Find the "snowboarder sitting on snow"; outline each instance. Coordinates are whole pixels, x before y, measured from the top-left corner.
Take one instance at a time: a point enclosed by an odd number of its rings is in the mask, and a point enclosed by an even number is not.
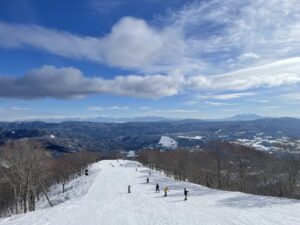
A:
[[[184,192],[185,198],[184,200],[186,201],[187,199],[187,195],[189,191],[188,192],[186,188],[184,188]]]
[[[159,184],[157,182],[156,187],[156,193],[160,192],[159,188]]]
[[[149,179],[148,176],[146,182],[149,183]]]
[[[131,185],[128,185],[128,193],[131,193]]]
[[[165,187],[164,190],[164,197],[166,197],[167,196],[168,188],[169,187]]]

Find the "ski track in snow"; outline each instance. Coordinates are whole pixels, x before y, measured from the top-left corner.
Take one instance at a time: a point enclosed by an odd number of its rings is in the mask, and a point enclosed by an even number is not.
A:
[[[120,163],[126,163],[127,167],[121,166],[115,161],[102,161],[93,165],[93,169],[98,173],[93,184],[85,195],[65,202],[52,208],[42,209],[37,211],[6,218],[0,220],[0,225],[63,225],[67,224],[80,225],[183,225],[226,225],[230,224],[237,225],[269,225],[273,224],[292,225],[300,225],[300,201],[280,198],[252,195],[235,192],[220,191],[189,183],[176,181],[165,177],[159,173],[152,171],[152,175],[148,175],[148,169],[142,167],[136,172],[136,162],[125,161]],[[159,193],[155,193],[155,186],[158,181],[161,191],[165,185],[169,187],[168,197],[163,197],[163,190]],[[188,201],[184,201],[183,190],[185,186],[189,191]],[[127,194],[127,187],[130,183],[132,187],[132,194]],[[146,178],[150,176],[150,183],[146,185]],[[112,162],[116,167],[110,166]]]

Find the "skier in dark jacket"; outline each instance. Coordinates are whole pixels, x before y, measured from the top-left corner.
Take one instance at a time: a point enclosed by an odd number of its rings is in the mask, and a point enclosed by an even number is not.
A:
[[[128,193],[131,193],[131,185],[128,185]]]
[[[146,182],[147,183],[149,183],[149,177],[147,177]]]
[[[156,193],[160,192],[159,185],[157,182],[156,187]]]
[[[184,192],[185,198],[184,200],[186,201],[187,200],[187,196],[189,191],[188,192],[186,188],[184,188]]]

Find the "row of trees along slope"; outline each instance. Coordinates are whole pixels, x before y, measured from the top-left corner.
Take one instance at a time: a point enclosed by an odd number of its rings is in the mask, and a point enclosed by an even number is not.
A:
[[[75,153],[63,155],[58,158],[53,158],[50,153],[46,151],[44,147],[39,143],[30,139],[24,139],[17,141],[9,141],[2,146],[0,150],[0,216],[4,216],[26,212],[35,210],[36,201],[43,195],[46,197],[50,205],[52,205],[47,193],[51,185],[60,183],[62,188],[63,193],[65,190],[65,185],[67,181],[83,174],[84,170],[92,163],[99,159],[99,155],[95,153],[83,151]]]
[[[299,155],[288,155],[284,157],[276,157],[269,153],[255,150],[255,149],[235,144],[223,142],[215,142],[210,144],[207,148],[201,151],[197,150],[193,151],[179,150],[163,152],[152,150],[145,150],[140,152],[138,158],[139,161],[152,169],[155,169],[164,173],[168,176],[183,181],[187,180],[191,182],[214,188],[232,191],[238,191],[255,194],[283,197],[296,198],[300,199],[300,159]]]

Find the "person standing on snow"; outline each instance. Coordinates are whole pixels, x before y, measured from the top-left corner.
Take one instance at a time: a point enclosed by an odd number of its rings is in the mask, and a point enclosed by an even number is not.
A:
[[[168,188],[169,187],[165,187],[164,190],[164,197],[166,197],[167,196]]]
[[[149,178],[148,176],[146,182],[149,183]]]
[[[160,192],[159,188],[159,184],[157,182],[156,187],[156,193],[159,193]]]
[[[189,191],[188,192],[186,188],[184,188],[184,192],[185,198],[184,200],[186,201],[187,199],[187,195]]]
[[[131,185],[128,185],[128,193],[131,193]]]

